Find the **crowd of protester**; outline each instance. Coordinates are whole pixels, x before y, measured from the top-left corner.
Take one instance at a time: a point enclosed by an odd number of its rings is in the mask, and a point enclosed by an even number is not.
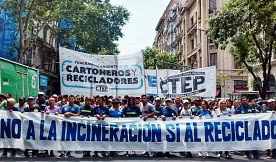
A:
[[[257,99],[253,99],[250,101],[244,97],[239,100],[224,99],[216,100],[211,99],[209,100],[198,99],[192,100],[188,98],[175,97],[174,99],[168,98],[166,99],[158,97],[149,99],[148,96],[144,95],[137,97],[126,96],[123,98],[115,98],[111,96],[96,96],[92,98],[88,97],[68,95],[61,96],[53,95],[47,99],[43,92],[39,92],[37,98],[31,97],[25,98],[21,97],[18,103],[12,98],[11,94],[4,95],[0,93],[0,110],[17,111],[24,113],[33,112],[37,112],[49,114],[52,113],[58,115],[62,114],[67,118],[74,116],[96,117],[99,120],[103,120],[107,117],[114,118],[119,118],[140,117],[145,121],[149,118],[159,119],[165,121],[167,117],[177,120],[186,116],[190,117],[192,119],[197,117],[202,119],[203,116],[208,116],[214,118],[224,115],[258,113],[265,113],[274,112],[276,109],[275,100],[271,99],[264,101]],[[53,151],[31,150],[25,150],[23,154],[27,157],[32,156],[41,156],[42,151],[44,156],[55,156]],[[253,151],[243,151],[245,157],[259,159],[259,153],[258,149]],[[148,156],[170,156],[170,153],[154,152],[144,152],[143,155]],[[4,149],[2,157],[6,157],[10,150],[10,156],[16,156],[16,149]],[[271,150],[266,150],[266,158],[276,158],[276,149]],[[60,152],[57,158],[71,157],[71,151]],[[218,157],[222,157],[231,158],[229,152],[225,151],[226,152],[216,152]],[[100,152],[102,156],[117,156],[116,152],[104,152]],[[193,154],[190,152],[180,152],[180,155],[192,158]],[[202,157],[209,157],[209,152],[199,152],[198,155]],[[90,157],[92,152],[84,150],[83,155],[85,157]],[[99,152],[94,152],[92,156],[99,156]],[[126,151],[126,155],[130,155],[130,153]],[[136,154],[135,152],[131,152],[131,154]]]

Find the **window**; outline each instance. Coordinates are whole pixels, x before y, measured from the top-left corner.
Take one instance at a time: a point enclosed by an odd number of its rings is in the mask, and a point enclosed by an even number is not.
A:
[[[210,66],[216,66],[217,64],[217,53],[210,53]]]
[[[216,0],[209,0],[209,14],[211,14],[215,12],[216,10]]]
[[[194,39],[191,39],[190,43],[191,41],[191,49],[192,51],[195,47],[194,46]]]
[[[236,57],[234,55],[234,69],[240,69],[241,67],[241,65],[240,64],[236,62]]]
[[[193,26],[194,22],[194,20],[192,16],[191,18],[191,26]]]
[[[234,88],[237,89],[247,89],[248,87],[248,82],[243,80],[234,80]]]

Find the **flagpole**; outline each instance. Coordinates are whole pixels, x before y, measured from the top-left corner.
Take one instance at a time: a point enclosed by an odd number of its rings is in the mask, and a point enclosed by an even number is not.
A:
[[[157,69],[158,71],[157,63],[157,59],[154,59],[155,68],[156,74],[156,83],[157,81],[156,88],[157,88],[156,91],[156,93],[157,91],[156,96],[158,96],[158,86],[159,86],[158,82],[159,84],[158,79],[158,73]]]

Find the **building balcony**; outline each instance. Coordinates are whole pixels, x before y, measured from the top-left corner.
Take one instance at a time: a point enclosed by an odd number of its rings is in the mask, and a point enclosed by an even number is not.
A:
[[[183,35],[182,33],[178,34],[176,36],[176,42],[178,42],[182,39]]]
[[[197,23],[196,22],[192,25],[190,25],[192,26],[188,28],[187,33],[188,34],[192,31],[197,29]]]

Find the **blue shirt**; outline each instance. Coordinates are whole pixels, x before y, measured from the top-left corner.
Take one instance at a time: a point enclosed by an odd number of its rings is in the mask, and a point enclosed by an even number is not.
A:
[[[235,109],[234,114],[243,114],[252,113],[251,107],[248,105],[244,106],[241,104]]]
[[[18,111],[18,110],[15,106],[14,108],[13,106],[12,111]],[[4,110],[11,110],[7,107],[5,107]]]
[[[93,112],[94,114],[93,110],[94,111],[92,106],[82,106],[80,109],[80,115],[86,116],[90,116],[88,115],[93,116],[94,115]]]
[[[141,113],[139,109],[140,108],[134,107],[133,107],[127,106],[129,107],[125,107],[122,111],[122,115],[124,115],[126,117],[139,117],[137,116],[141,115]]]
[[[160,105],[159,107],[155,106],[154,106],[156,111],[156,115],[157,117],[161,116],[161,112],[164,107]]]
[[[116,110],[112,108],[110,108],[109,111],[109,117],[111,117],[118,118],[122,116],[122,114],[120,110],[118,110],[120,109]]]
[[[109,109],[106,107],[100,106],[96,106],[94,109],[94,115],[102,115],[100,116],[105,115],[109,115]]]
[[[162,108],[161,113],[160,114],[165,116],[166,117],[170,117],[177,116],[177,113],[175,112],[176,111],[171,108],[165,107],[167,108]]]
[[[44,111],[46,107],[47,105],[48,107],[48,101],[46,100],[41,100],[37,99],[35,102],[35,103],[39,108],[40,106],[40,110]]]
[[[63,114],[67,112],[70,112],[75,114],[79,114],[80,112],[80,107],[78,105],[74,104],[71,106],[68,104],[67,104],[63,106],[62,105],[61,112]]]
[[[207,116],[213,114],[207,109],[204,110],[202,109],[198,111],[196,115],[197,116]]]

